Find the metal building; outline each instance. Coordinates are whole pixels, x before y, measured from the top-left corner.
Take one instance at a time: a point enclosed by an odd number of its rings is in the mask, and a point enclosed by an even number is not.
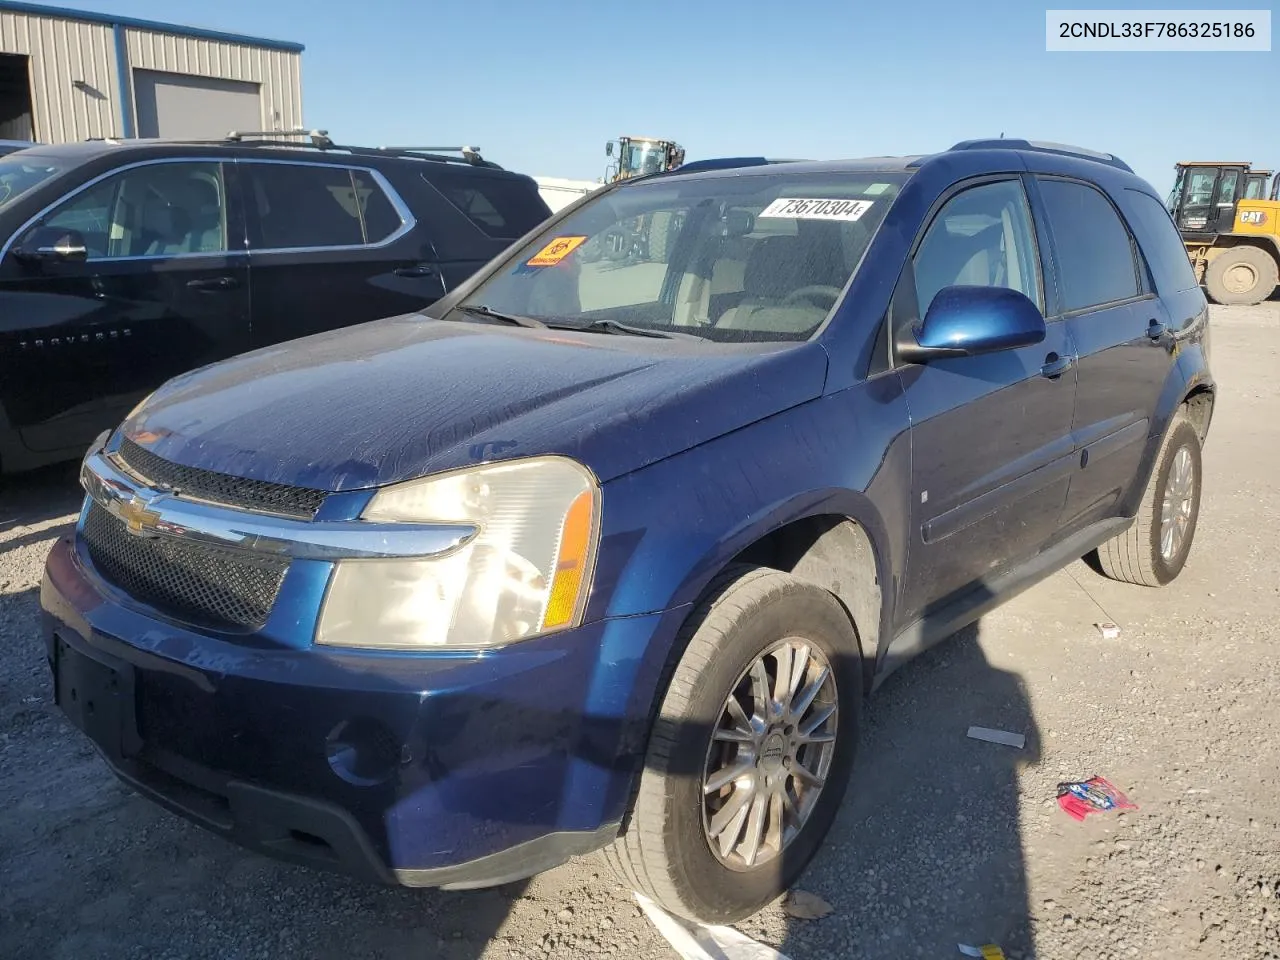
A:
[[[231,130],[297,129],[302,127],[300,62],[303,45],[8,0],[0,0],[0,138],[52,143],[116,137],[219,137]]]

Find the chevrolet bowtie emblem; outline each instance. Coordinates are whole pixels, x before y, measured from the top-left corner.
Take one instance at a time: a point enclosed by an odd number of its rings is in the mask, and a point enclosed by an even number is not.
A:
[[[118,514],[125,523],[127,531],[138,536],[150,535],[158,526],[160,521],[160,512],[150,509],[149,502],[139,499],[135,499],[119,505]]]

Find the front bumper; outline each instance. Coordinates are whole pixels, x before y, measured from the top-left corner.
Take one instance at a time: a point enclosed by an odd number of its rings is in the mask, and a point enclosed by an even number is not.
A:
[[[246,847],[268,855],[389,883],[444,887],[488,886],[527,877],[606,844],[616,835],[645,744],[650,710],[665,654],[683,611],[602,621],[481,656],[354,654],[282,646],[262,637],[223,637],[176,626],[116,598],[68,536],[56,544],[47,561],[41,596],[43,626],[58,705],[91,738],[117,775],[160,804]]]

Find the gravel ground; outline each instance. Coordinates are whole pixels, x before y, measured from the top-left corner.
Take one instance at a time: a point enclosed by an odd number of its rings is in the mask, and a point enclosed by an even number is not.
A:
[[[1160,591],[1114,584],[1077,563],[901,670],[872,702],[853,786],[832,837],[801,883],[835,907],[824,920],[790,920],[775,906],[740,927],[796,959],[958,957],[956,943],[1001,943],[1010,957],[1280,959],[1280,798],[1273,639],[1280,631],[1280,552],[1276,548],[1280,461],[1280,302],[1258,308],[1215,308],[1214,367],[1222,389],[1205,459],[1205,492],[1196,547],[1181,579]],[[15,481],[0,498],[0,810],[0,957],[49,958],[466,958],[626,956],[630,960],[675,956],[629,897],[592,857],[500,890],[467,893],[387,890],[274,862],[238,850],[139,799],[115,781],[92,749],[54,710],[38,630],[37,587],[48,543],[69,526],[78,501],[73,470],[60,469]],[[1111,778],[1140,809],[1075,822],[1055,807],[1055,784],[1096,774]],[[970,724],[1024,732],[1024,750],[968,740]],[[1103,639],[1093,624],[1107,619],[1122,626],[1119,639]]]

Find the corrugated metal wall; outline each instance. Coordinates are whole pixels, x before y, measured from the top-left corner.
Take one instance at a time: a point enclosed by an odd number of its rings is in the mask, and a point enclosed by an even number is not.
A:
[[[133,29],[126,29],[128,57],[133,68],[260,83],[263,113],[261,129],[296,129],[302,127],[300,57],[297,53]]]
[[[36,139],[46,142],[61,142],[116,135],[122,132],[116,74],[113,33],[107,25],[72,21],[0,11],[0,52],[30,56],[31,87]],[[85,81],[83,89],[72,84],[75,80]]]
[[[124,121],[121,115],[114,30],[107,25],[0,10],[0,52],[29,55],[36,139],[45,142],[65,142],[97,137],[116,137],[124,135]],[[129,67],[260,83],[264,129],[302,127],[300,54],[293,52],[169,34],[129,27],[124,30]]]

